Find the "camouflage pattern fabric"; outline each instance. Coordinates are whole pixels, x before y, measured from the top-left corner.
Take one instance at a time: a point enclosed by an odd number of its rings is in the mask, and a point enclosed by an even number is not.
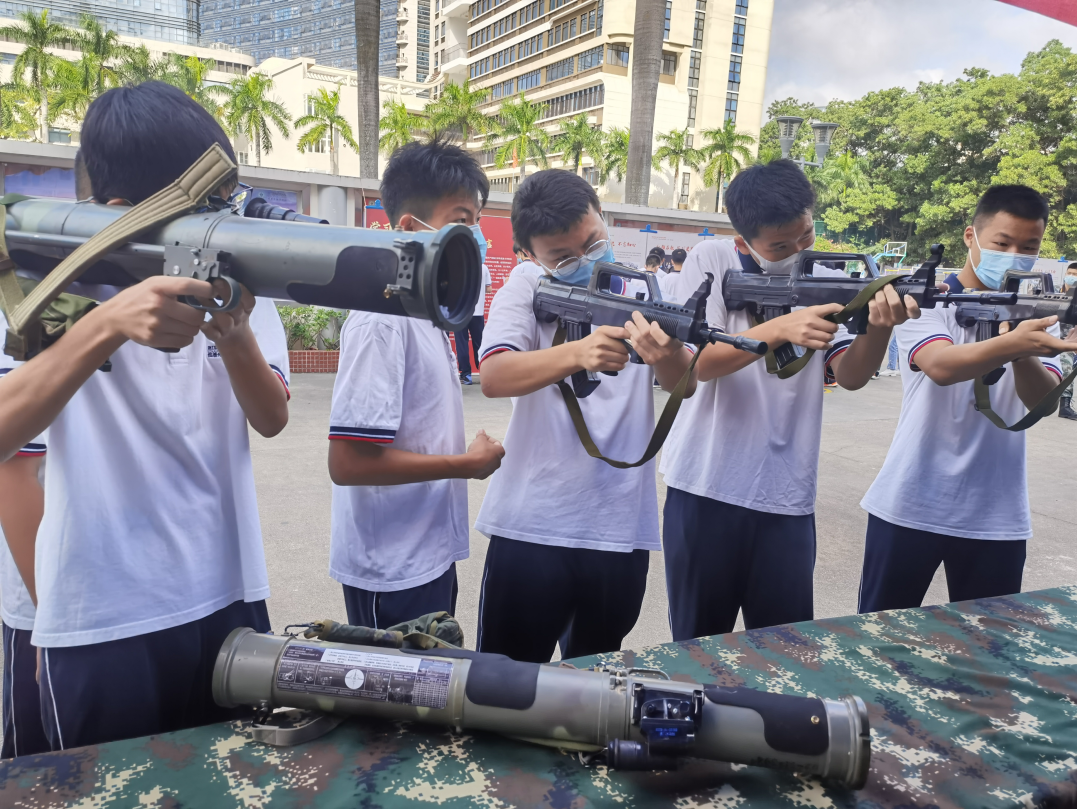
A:
[[[574,809],[593,807],[810,807],[878,809],[1077,807],[1077,586],[990,600],[810,622],[577,660],[578,665],[605,663],[666,669],[675,679],[748,686],[775,692],[833,697],[852,692],[868,702],[873,736],[872,768],[866,788],[854,793],[793,774],[707,762],[692,762],[676,772],[623,774],[582,766],[574,755],[484,734],[459,735],[440,728],[348,721],[323,738],[294,748],[273,748],[248,742],[237,722],[0,763],[0,807],[312,807],[552,807]]]

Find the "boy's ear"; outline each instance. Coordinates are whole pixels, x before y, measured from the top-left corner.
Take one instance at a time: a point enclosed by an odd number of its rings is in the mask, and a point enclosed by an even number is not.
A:
[[[418,229],[417,225],[418,225],[411,213],[403,213],[399,218],[395,228],[404,231],[414,231]]]
[[[736,247],[742,254],[749,255],[750,253],[747,243],[741,235],[734,235],[734,243]]]

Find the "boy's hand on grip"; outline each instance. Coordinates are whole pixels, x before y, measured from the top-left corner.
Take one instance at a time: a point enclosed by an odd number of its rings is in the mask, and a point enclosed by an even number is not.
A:
[[[227,350],[230,342],[246,334],[249,327],[249,316],[255,305],[255,297],[241,284],[242,296],[239,306],[227,312],[213,313],[210,320],[204,322],[201,329],[206,336],[216,344],[219,349]],[[227,297],[229,288],[225,282],[218,280],[213,282],[214,293]],[[200,303],[207,306],[216,305],[215,301],[200,299]]]
[[[122,291],[99,307],[114,332],[142,345],[157,348],[180,348],[190,345],[202,326],[205,313],[181,302],[179,296],[189,295],[204,298],[212,297],[213,289],[210,283],[189,278],[168,277],[163,275],[147,279]]]
[[[576,364],[586,371],[597,372],[619,371],[624,369],[629,360],[629,352],[623,341],[629,338],[629,333],[623,328],[608,326],[598,326],[590,335],[573,343],[576,351]]]
[[[920,317],[920,310],[914,298],[907,294],[903,301],[891,284],[887,285],[878,291],[868,303],[869,312],[868,321],[871,326],[890,329],[911,319],[916,319]]]
[[[480,430],[468,448],[466,455],[471,466],[468,478],[481,480],[490,476],[500,465],[505,453],[502,443],[488,436],[484,430]]]
[[[807,307],[775,319],[774,323],[780,326],[779,336],[781,341],[790,343],[818,351],[826,350],[838,329],[838,325],[823,318],[827,315],[839,312],[845,307],[836,303]]]
[[[680,352],[684,345],[681,341],[666,334],[661,328],[657,322],[648,323],[646,319],[640,312],[636,311],[632,316],[632,321],[626,322],[625,329],[631,339],[633,348],[645,364],[652,366],[667,359]]]
[[[1047,333],[1047,329],[1058,322],[1057,316],[1023,321],[1012,328],[1009,322],[1002,322],[999,328],[1000,336],[1006,336],[1014,343],[1019,359],[1031,357],[1055,357],[1064,352],[1073,350],[1073,344]]]

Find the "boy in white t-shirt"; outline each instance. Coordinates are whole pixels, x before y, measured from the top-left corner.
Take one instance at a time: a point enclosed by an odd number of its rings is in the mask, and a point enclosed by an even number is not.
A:
[[[768,373],[760,357],[722,344],[706,346],[698,363],[700,386],[694,398],[683,406],[663,451],[662,469],[668,487],[664,513],[664,547],[671,628],[675,641],[733,631],[739,610],[748,629],[812,619],[816,536],[814,514],[822,415],[824,368],[830,366],[843,386],[854,390],[866,384],[880,364],[893,325],[917,314],[911,297],[903,303],[889,286],[871,300],[868,330],[856,338],[823,317],[843,308],[837,304],[808,307],[754,326],[747,311],[725,309],[722,292],[723,277],[728,270],[789,275],[801,251],[811,249],[815,240],[813,217],[814,191],[800,168],[787,159],[746,168],[731,181],[725,201],[737,238],[701,242],[688,255],[676,287],[681,300],[699,288],[708,272],[714,279],[706,315],[711,326],[764,341],[773,349],[786,342],[817,351],[805,368],[787,380]],[[815,275],[839,275],[843,272],[815,265]]]
[[[505,449],[481,430],[468,448],[465,444],[462,396],[448,335],[426,320],[353,311],[342,327],[340,365],[334,388],[330,422],[329,470],[333,481],[330,575],[342,584],[349,623],[381,629],[436,611],[454,612],[457,592],[456,562],[469,556],[467,479],[485,479],[497,468]],[[438,140],[430,143],[412,143],[398,149],[388,161],[381,184],[382,201],[391,225],[402,231],[434,230],[456,223],[471,226],[484,245],[477,223],[490,188],[486,176],[474,159],[457,146]]]
[[[36,613],[32,643],[40,648],[41,716],[53,750],[175,730],[237,716],[213,703],[211,685],[213,665],[223,639],[238,626],[268,631],[268,587],[249,450],[248,425],[267,437],[280,432],[288,419],[287,354],[282,325],[272,302],[245,295],[238,310],[210,317],[178,300],[183,294],[209,299],[215,288],[206,282],[161,276],[121,289],[101,287],[70,290],[104,301],[78,321],[56,344],[0,379],[0,460],[9,458],[30,438],[50,428],[44,514],[36,541]],[[150,82],[108,91],[90,105],[81,132],[81,152],[96,200],[110,204],[137,204],[176,179],[214,142],[233,156],[228,137],[208,113],[176,87]],[[218,193],[228,195],[233,183],[225,183]]]
[[[569,171],[547,170],[529,176],[515,193],[512,214],[514,237],[531,259],[515,270],[492,302],[480,364],[482,390],[487,397],[512,397],[513,410],[505,442],[507,454],[500,470],[493,477],[474,527],[490,537],[481,590],[478,650],[504,654],[521,661],[548,662],[560,638],[563,658],[617,650],[639,615],[646,582],[649,551],[660,549],[653,461],[632,469],[616,469],[589,456],[580,442],[556,383],[579,371],[612,372],[579,404],[594,441],[605,456],[633,462],[641,456],[654,429],[653,376],[669,391],[681,379],[691,359],[690,351],[636,314],[622,327],[601,326],[579,341],[553,346],[557,323],[539,323],[532,306],[540,278],[546,273],[570,284],[587,285],[595,262],[614,260],[598,197],[587,182]],[[627,337],[647,365],[628,363]]]
[[[16,457],[0,464],[0,611],[3,639],[3,690],[2,694],[3,740],[0,759],[49,752],[50,746],[42,725],[38,684],[36,680],[36,652],[31,642],[35,611],[32,589],[34,565],[34,542],[43,511],[43,494],[39,474],[46,449],[44,436],[39,436],[19,450]],[[5,354],[0,354],[0,377],[20,364]],[[0,312],[0,335],[6,331],[7,321]]]
[[[1002,367],[1006,370],[991,388],[991,408],[1012,425],[1063,378],[1059,361],[1052,359],[1075,345],[1060,339],[1056,317],[1026,321],[1011,329],[1004,323],[999,336],[977,343],[975,329],[958,326],[953,307],[925,309],[920,319],[897,328],[903,387],[902,408],[896,432],[882,469],[860,504],[869,514],[859,600],[859,612],[919,607],[939,564],[944,563],[951,602],[1020,592],[1027,540],[1032,534],[1027,488],[1025,433],[1001,430],[975,408],[974,380]],[[962,271],[945,279],[950,291],[998,289],[1006,270],[1031,270],[1039,252],[1050,209],[1042,195],[1027,186],[1003,185],[990,188],[979,201],[971,225],[964,230],[968,256]]]

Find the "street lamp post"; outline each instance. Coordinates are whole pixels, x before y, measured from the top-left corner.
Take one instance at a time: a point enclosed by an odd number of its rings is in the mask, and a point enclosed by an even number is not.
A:
[[[838,124],[814,121],[810,124],[814,133],[814,143],[817,162],[806,161],[800,157],[792,160],[804,169],[806,166],[821,167],[830,147],[834,132],[838,129]],[[797,116],[779,116],[776,120],[779,130],[779,141],[783,158],[788,159],[798,131],[804,119]]]

